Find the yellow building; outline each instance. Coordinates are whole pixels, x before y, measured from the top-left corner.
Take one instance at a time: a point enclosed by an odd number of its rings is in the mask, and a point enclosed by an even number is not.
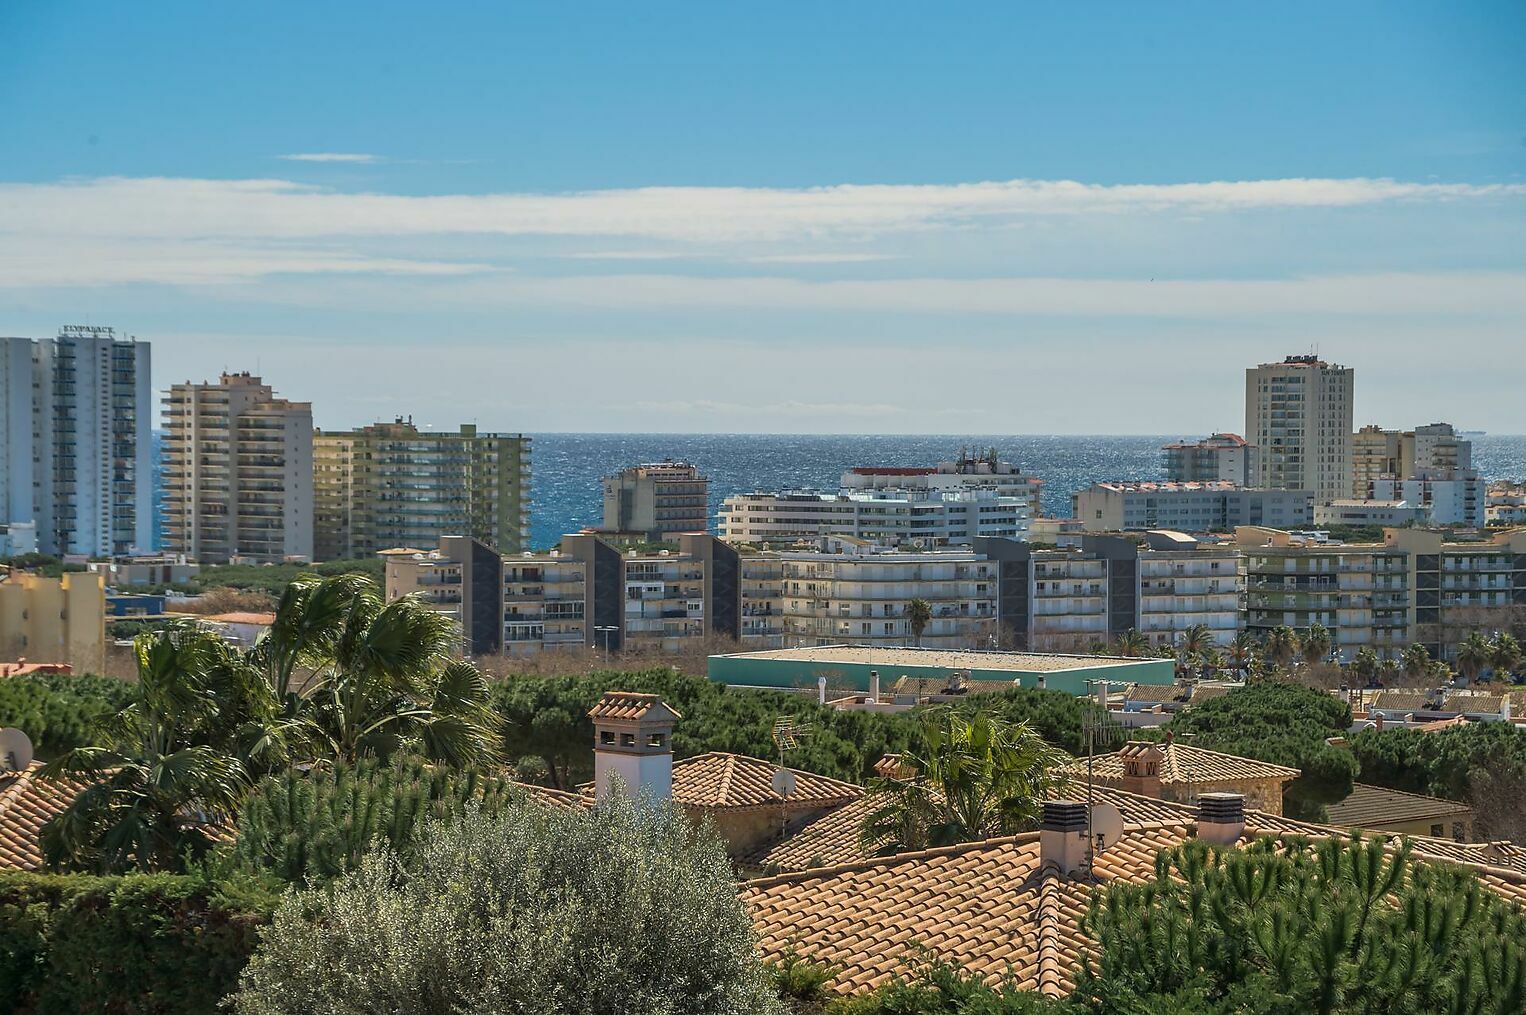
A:
[[[105,587],[102,575],[85,572],[70,572],[56,579],[29,573],[0,571],[0,660],[63,663],[71,665],[76,673],[105,671]]]

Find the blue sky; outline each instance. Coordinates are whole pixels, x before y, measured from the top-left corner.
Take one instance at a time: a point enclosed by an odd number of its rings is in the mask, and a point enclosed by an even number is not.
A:
[[[1358,369],[1358,420],[1405,427],[1439,418],[1498,432],[1526,432],[1526,68],[1526,4],[1169,4],[300,4],[62,3],[0,5],[0,333],[45,335],[62,323],[114,324],[153,341],[159,383],[256,368],[288,396],[312,400],[321,426],[342,426],[403,412],[439,426],[471,419],[498,429],[919,432],[1197,432],[1240,427],[1243,366],[1311,348]]]

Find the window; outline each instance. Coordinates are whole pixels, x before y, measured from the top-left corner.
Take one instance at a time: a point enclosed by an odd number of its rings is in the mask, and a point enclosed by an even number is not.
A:
[[[601,745],[606,745],[611,746],[615,744],[616,740],[614,731],[600,730],[600,741]]]

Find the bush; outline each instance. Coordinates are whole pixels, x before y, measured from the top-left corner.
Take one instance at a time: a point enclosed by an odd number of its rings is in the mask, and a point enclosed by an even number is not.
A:
[[[472,809],[453,823],[431,822],[418,849],[408,858],[385,851],[367,856],[357,871],[321,889],[288,894],[243,976],[233,1006],[245,1015],[368,1015],[375,1012],[452,1013],[653,1013],[657,1015],[772,1015],[782,1010],[757,957],[749,918],[737,896],[724,848],[711,831],[695,828],[675,809],[615,801],[593,811],[555,811],[532,805],[511,805],[494,817]]]
[[[175,875],[134,875],[122,877],[62,876],[8,872],[0,875],[0,1010],[59,1015],[87,1012],[128,1012],[146,1015],[201,1015],[216,1010],[219,1000],[231,992],[276,901],[272,893],[256,885],[220,886],[204,878]]]
[[[908,976],[899,976],[869,993],[830,1001],[820,1009],[826,1015],[1058,1015],[1079,1014],[1086,1010],[1068,1000],[1051,998],[1039,992],[1020,989],[1010,983],[991,986],[957,966],[926,957],[911,968]]]
[[[116,679],[86,675],[36,674],[0,680],[0,726],[18,727],[30,737],[39,757],[45,760],[73,748],[93,743],[93,726],[99,718],[114,713],[136,698],[136,684]]]
[[[373,759],[305,772],[291,771],[263,780],[241,811],[232,861],[237,867],[263,872],[289,883],[327,880],[354,869],[378,841],[388,848],[407,852],[424,820],[458,816],[470,801],[492,814],[523,794],[502,780],[444,768],[430,768],[418,759],[398,759],[386,764]]]

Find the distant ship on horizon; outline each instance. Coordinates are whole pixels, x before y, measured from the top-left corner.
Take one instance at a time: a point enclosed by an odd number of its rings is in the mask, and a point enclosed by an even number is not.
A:
[[[1488,433],[1483,430],[1463,430],[1458,432],[1459,436],[1470,437],[1479,437],[1484,436]]]

